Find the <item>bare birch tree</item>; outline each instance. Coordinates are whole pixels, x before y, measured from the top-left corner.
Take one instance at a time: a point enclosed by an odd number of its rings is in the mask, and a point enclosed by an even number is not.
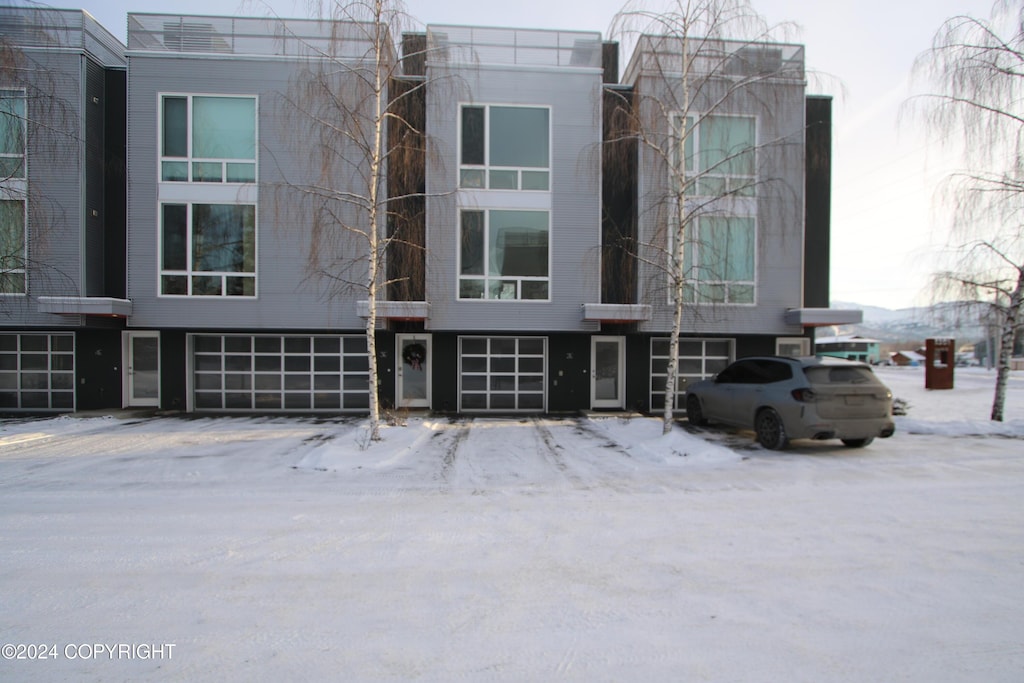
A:
[[[942,298],[985,304],[990,324],[998,329],[996,381],[990,419],[1002,422],[1014,337],[1024,324],[1024,104],[1024,4],[1018,0],[997,2],[989,19],[958,15],[946,21],[937,31],[931,48],[919,56],[914,68],[917,79],[924,81],[929,93],[909,100],[910,111],[922,118],[933,138],[961,153],[965,169],[948,178],[944,188],[952,205],[952,227],[949,253],[950,265],[934,275],[935,294]]]
[[[76,218],[66,216],[59,202],[46,193],[46,181],[30,184],[28,162],[29,156],[38,169],[51,164],[71,174],[80,157],[79,150],[87,141],[82,137],[79,116],[69,93],[75,93],[78,85],[48,63],[49,54],[68,44],[71,27],[65,25],[63,14],[37,2],[22,1],[0,9],[0,294],[44,294],[50,291],[62,293],[76,284],[50,258],[48,244],[52,236],[66,229]],[[11,303],[20,299],[8,298],[3,300],[4,314],[12,316]],[[28,297],[19,301],[27,305]]]
[[[775,35],[784,34],[787,26],[769,26],[747,0],[671,0],[664,9],[650,9],[639,1],[628,3],[612,22],[612,35],[638,44],[640,81],[631,93],[618,95],[618,131],[606,141],[620,146],[625,137],[635,139],[640,157],[639,173],[653,188],[642,202],[640,222],[656,225],[656,230],[639,230],[635,258],[664,277],[672,313],[663,411],[664,433],[671,430],[679,383],[678,349],[686,307],[698,303],[753,303],[755,243],[746,243],[741,229],[730,223],[738,203],[759,203],[772,179],[759,151],[797,142],[797,137],[758,139],[753,117],[776,117],[779,88],[768,79],[798,79],[802,100],[803,62],[791,61],[784,46],[770,43]],[[741,272],[748,285],[729,284]],[[802,127],[795,131],[802,140]]]
[[[402,55],[395,41],[401,38],[409,21],[400,0],[308,1],[308,16],[323,22],[329,39],[309,48],[310,56],[285,96],[296,144],[310,151],[311,181],[286,181],[285,191],[299,198],[311,235],[308,260],[311,277],[323,284],[326,297],[357,293],[367,298],[365,333],[368,363],[370,440],[380,440],[381,408],[376,341],[379,305],[388,291],[406,300],[422,297],[423,266],[422,185],[424,138],[422,107],[425,79],[421,76],[406,78],[402,66],[423,59],[424,41],[411,41]]]

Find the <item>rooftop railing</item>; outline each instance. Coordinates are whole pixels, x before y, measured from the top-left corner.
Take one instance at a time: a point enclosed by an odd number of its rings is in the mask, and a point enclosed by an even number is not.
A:
[[[685,65],[689,73],[698,76],[714,76],[744,78],[779,78],[803,80],[805,76],[804,67],[804,49],[803,45],[697,38],[685,41],[687,58],[684,63],[684,40],[676,36],[654,36],[646,35],[641,37],[623,76],[623,83],[634,83],[639,76],[652,74],[667,75],[682,74]]]
[[[387,28],[373,23],[307,19],[201,16],[132,13],[128,15],[128,51],[144,51],[186,53],[207,53],[231,55],[253,55],[360,60],[373,55],[377,30],[386,32]],[[389,50],[393,50],[390,38],[385,36]]]
[[[427,27],[428,43],[428,62],[442,64],[542,66],[586,68],[600,68],[602,63],[602,42],[600,32],[586,32],[431,25]]]
[[[0,35],[11,44],[23,48],[80,49],[91,55],[102,65],[112,67],[125,66],[124,46],[89,14],[81,10],[66,10],[37,7],[0,7]]]

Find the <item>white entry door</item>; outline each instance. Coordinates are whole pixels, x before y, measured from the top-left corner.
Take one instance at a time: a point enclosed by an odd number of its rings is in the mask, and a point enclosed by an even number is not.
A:
[[[431,336],[427,334],[398,334],[396,338],[397,366],[396,397],[396,406],[408,408],[429,408],[431,396],[430,364],[431,360]]]
[[[596,336],[592,338],[591,361],[591,391],[593,408],[624,408],[624,378],[625,374],[624,351],[625,342],[624,337]]]
[[[125,332],[124,371],[124,393],[123,404],[127,407],[152,407],[159,406],[160,371],[159,356],[159,331]]]

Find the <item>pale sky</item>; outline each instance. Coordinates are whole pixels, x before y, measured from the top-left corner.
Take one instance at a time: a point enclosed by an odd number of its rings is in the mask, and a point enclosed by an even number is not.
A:
[[[936,252],[945,242],[949,224],[935,199],[939,183],[953,168],[937,147],[926,143],[916,122],[898,122],[899,107],[911,94],[909,79],[913,59],[930,45],[935,32],[946,18],[960,14],[988,17],[992,0],[830,0],[826,2],[783,0],[753,0],[753,7],[770,22],[794,22],[799,30],[789,40],[806,45],[807,68],[828,76],[811,79],[807,93],[835,95],[833,141],[831,300],[895,309],[928,303],[927,276],[936,268]],[[518,0],[512,3],[489,0],[406,0],[410,16],[423,23],[599,31],[606,37],[612,19],[624,0]],[[244,4],[234,0],[84,0],[82,6],[118,38],[125,40],[127,12],[191,14],[261,15],[260,4]],[[266,0],[280,16],[305,16],[303,1]],[[630,55],[619,56],[623,66]]]

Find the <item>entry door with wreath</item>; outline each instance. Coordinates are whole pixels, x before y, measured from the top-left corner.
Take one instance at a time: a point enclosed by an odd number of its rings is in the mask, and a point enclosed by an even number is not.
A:
[[[417,408],[430,408],[431,385],[430,378],[431,342],[430,335],[418,334],[397,334],[398,372],[396,394],[398,407]]]

